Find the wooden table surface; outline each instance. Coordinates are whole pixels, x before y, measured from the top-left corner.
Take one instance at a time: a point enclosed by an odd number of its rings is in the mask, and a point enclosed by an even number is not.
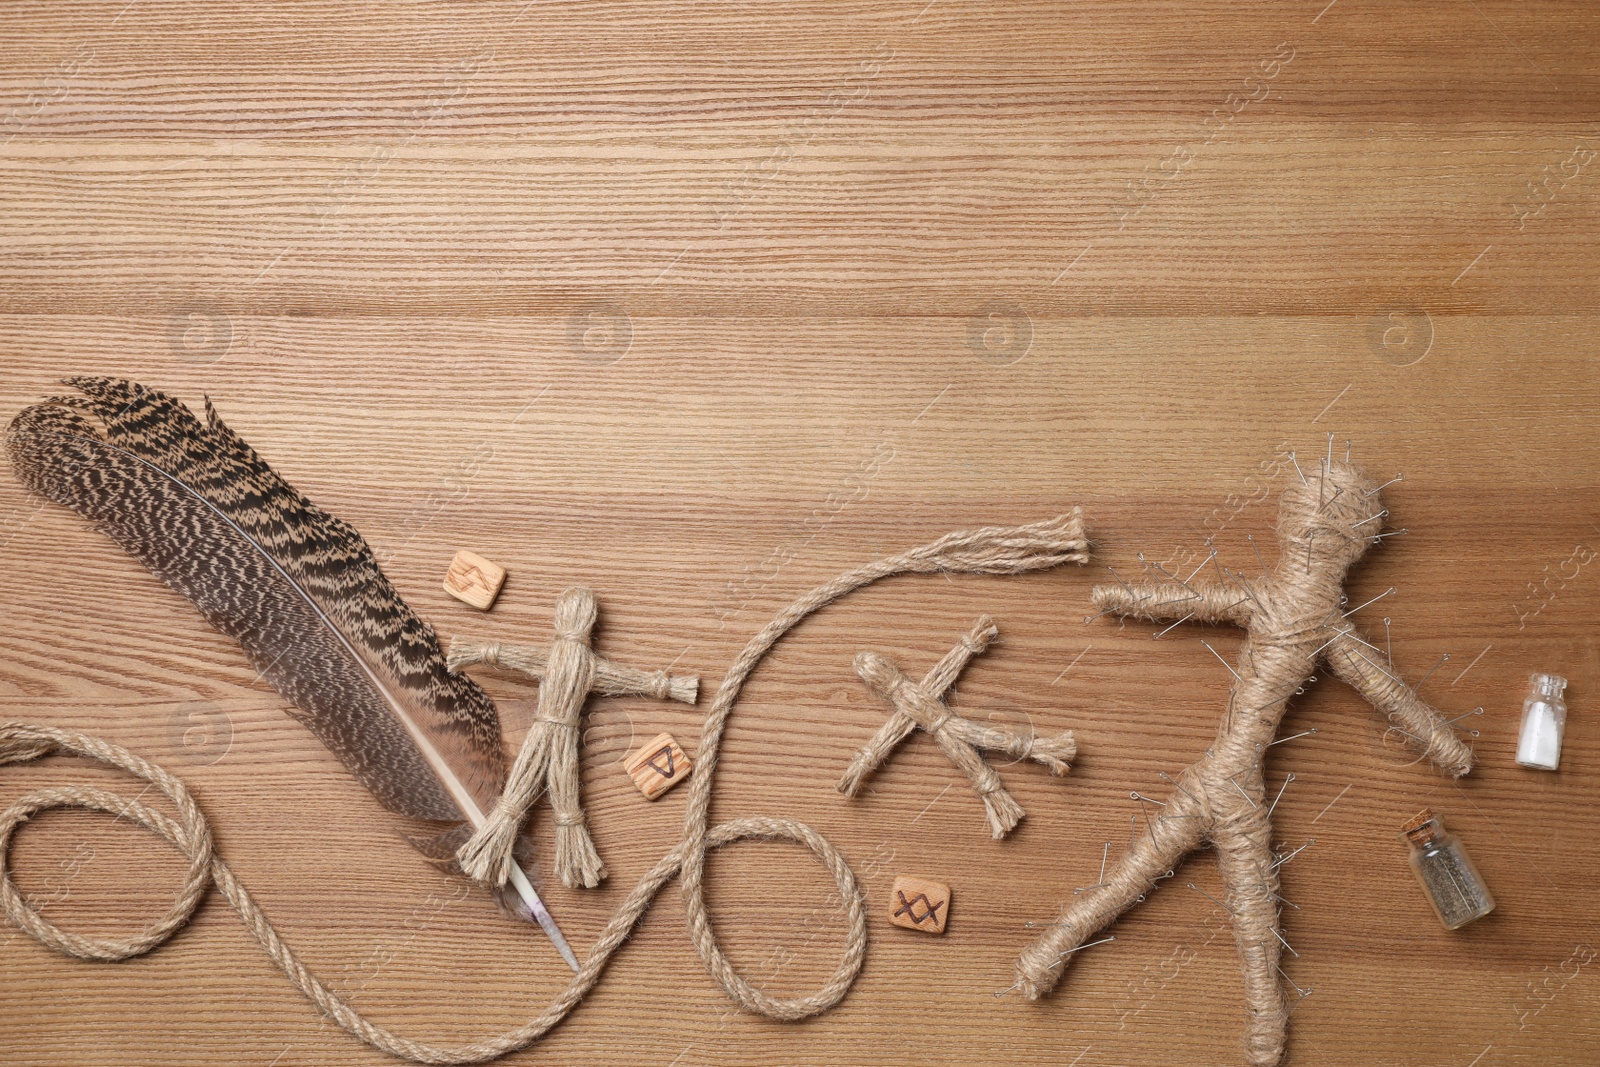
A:
[[[828,608],[782,643],[749,685],[726,738],[711,815],[803,818],[846,851],[872,907],[866,969],[840,1007],[799,1025],[735,1011],[694,954],[671,886],[579,1011],[516,1064],[1223,1064],[1240,1062],[1243,991],[1211,854],[1196,854],[1041,1001],[994,997],[1039,923],[1126,846],[1132,816],[1209,743],[1226,703],[1236,630],[1085,620],[1091,584],[1153,560],[1187,574],[1212,540],[1225,567],[1257,569],[1248,534],[1271,562],[1275,493],[1329,442],[1383,478],[1395,536],[1351,574],[1351,604],[1396,590],[1357,616],[1426,698],[1477,731],[1478,769],[1457,783],[1416,762],[1353,690],[1321,676],[1295,704],[1267,765],[1281,847],[1314,842],[1284,868],[1286,974],[1311,993],[1291,1018],[1291,1064],[1592,1064],[1600,1034],[1600,680],[1595,328],[1600,12],[1582,3],[979,4],[964,0],[852,3],[204,5],[112,0],[8,10],[0,84],[0,419],[82,372],[125,375],[217,409],[295,485],[369,538],[404,597],[444,635],[544,642],[559,590],[589,583],[602,599],[601,651],[632,664],[701,674],[699,707],[596,698],[584,733],[583,791],[611,878],[596,892],[542,886],[579,952],[681,830],[685,789],[647,804],[619,765],[629,748],[665,729],[694,751],[709,694],[749,635],[803,589],[859,563],[960,528],[1084,510],[1096,548],[1090,566],[1017,578],[895,578]],[[73,513],[0,480],[3,717],[90,729],[179,772],[202,800],[224,856],[307,964],[367,1013],[411,1037],[459,1042],[501,1031],[540,1011],[568,973],[538,933],[500,920],[482,894],[421,864],[388,814],[295,722],[230,641]],[[0,1062],[20,1064],[376,1064],[390,1061],[317,1017],[214,893],[173,942],[126,964],[82,963],[0,928]],[[855,802],[832,785],[885,714],[849,668],[864,648],[921,671],[986,611],[1003,636],[962,678],[956,708],[1027,730],[1076,730],[1082,757],[1064,780],[1026,763],[1002,771],[1029,816],[1008,841],[989,840],[976,797],[926,737],[907,742]],[[128,933],[164,909],[183,867],[166,845],[103,816],[52,812],[21,832],[12,855],[19,889],[70,930]],[[752,982],[792,996],[832,969],[844,929],[825,874],[791,846],[738,844],[712,860],[710,898],[724,944]],[[1465,840],[1500,902],[1495,914],[1454,934],[1439,927],[1409,871],[1397,827],[1426,804]],[[1565,674],[1572,715],[1559,774],[1519,769],[1512,754],[1528,674]],[[897,873],[949,881],[956,899],[942,939],[890,927],[884,901]],[[487,616],[447,597],[440,578],[461,546],[507,566],[511,578]],[[127,779],[59,758],[0,772],[4,801],[36,783]],[[536,688],[484,672],[515,744],[531,718]]]

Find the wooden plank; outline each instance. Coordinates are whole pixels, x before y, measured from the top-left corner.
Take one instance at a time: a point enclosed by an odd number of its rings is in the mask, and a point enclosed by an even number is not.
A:
[[[81,373],[126,374],[217,410],[296,486],[367,536],[399,590],[443,636],[538,644],[559,590],[583,583],[601,596],[606,656],[717,680],[774,610],[837,572],[960,527],[1039,519],[1082,504],[1096,552],[1088,568],[1016,578],[901,577],[833,604],[779,645],[746,687],[716,763],[714,820],[764,814],[805,820],[843,849],[875,910],[902,873],[948,882],[963,905],[943,937],[888,936],[876,914],[866,970],[840,1007],[800,1027],[740,1013],[694,959],[676,890],[667,890],[577,1014],[515,1062],[737,1064],[1238,1062],[1242,992],[1214,862],[1197,855],[1080,958],[1048,1000],[994,999],[1036,928],[1125,845],[1138,802],[1208,746],[1226,705],[1233,632],[1085,621],[1089,585],[1150,560],[1187,575],[1213,545],[1232,570],[1272,563],[1272,522],[1288,454],[1343,448],[1384,479],[1395,537],[1359,565],[1346,591],[1365,628],[1413,683],[1449,652],[1422,695],[1479,731],[1475,773],[1453,783],[1420,766],[1353,691],[1321,676],[1297,702],[1267,765],[1281,845],[1305,850],[1283,869],[1289,978],[1314,992],[1293,1013],[1290,1063],[1587,1065],[1600,1038],[1599,720],[1596,281],[1600,15],[1583,4],[1141,3],[450,4],[193,5],[93,0],[13,11],[0,64],[0,420]],[[421,864],[387,815],[300,726],[232,644],[87,524],[0,476],[0,687],[6,717],[90,729],[170,767],[195,788],[226,859],[309,966],[382,1024],[427,1041],[468,1041],[521,1024],[562,988],[569,972],[536,932],[506,923],[481,894]],[[116,967],[65,959],[0,928],[0,1064],[391,1063],[314,1014],[214,894],[170,945]],[[883,714],[850,669],[861,647],[924,664],[984,612],[1005,636],[964,675],[951,707],[1021,730],[1075,731],[1081,753],[1064,779],[1024,761],[1003,774],[1028,816],[1005,842],[990,841],[976,800],[927,738],[911,737],[853,801],[832,786]],[[680,837],[686,789],[644,805],[620,762],[657,733],[695,743],[715,683],[698,706],[595,696],[584,717],[583,798],[611,877],[596,891],[539,883],[580,956],[631,888]],[[731,846],[707,865],[716,932],[743,976],[779,996],[816,989],[843,943],[833,884],[798,848],[754,843]],[[69,930],[124,933],[161,912],[183,869],[166,847],[111,819],[58,812],[21,829],[10,858],[19,887]],[[1444,932],[1411,877],[1398,827],[1426,805],[1464,840],[1498,901],[1492,915]],[[1561,771],[1519,769],[1513,759],[1525,680],[1541,669],[1569,678]],[[513,574],[488,616],[449,597],[439,579],[462,544]],[[0,801],[42,784],[129,782],[71,760],[0,769]],[[532,719],[537,686],[485,670],[513,745]]]

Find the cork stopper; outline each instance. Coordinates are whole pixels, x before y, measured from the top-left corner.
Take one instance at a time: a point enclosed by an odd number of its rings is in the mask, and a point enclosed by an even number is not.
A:
[[[1431,810],[1425,808],[1416,816],[1405,824],[1401,830],[1402,835],[1414,844],[1424,845],[1429,843],[1439,836],[1441,829],[1437,820]]]

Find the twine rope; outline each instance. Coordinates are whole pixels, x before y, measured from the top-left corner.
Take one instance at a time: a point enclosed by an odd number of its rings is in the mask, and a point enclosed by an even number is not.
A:
[[[844,854],[807,824],[784,818],[749,817],[709,826],[709,810],[720,742],[741,687],[774,644],[805,617],[840,596],[892,574],[945,572],[1016,574],[1088,559],[1079,510],[1069,515],[1025,526],[956,532],[922,547],[859,567],[815,588],[786,607],[753,637],[728,670],[703,728],[696,772],[691,778],[683,838],[637,884],[607,924],[576,975],[542,1012],[522,1025],[484,1040],[455,1046],[432,1045],[404,1037],[371,1020],[320,981],[282,940],[270,921],[215,850],[209,827],[195,800],[180,779],[125,748],[81,732],[19,722],[0,722],[0,764],[27,762],[54,753],[82,756],[126,771],[162,790],[178,813],[176,819],[139,801],[88,785],[48,787],[25,793],[0,814],[0,903],[9,921],[52,949],[86,959],[121,960],[147,952],[168,939],[189,920],[211,883],[216,884],[274,963],[323,1014],[367,1044],[402,1059],[429,1064],[483,1063],[529,1046],[570,1014],[588,993],[663,886],[680,877],[690,937],[713,979],[744,1009],[774,1019],[792,1021],[815,1015],[839,1003],[863,966],[867,938],[863,897]],[[46,920],[14,887],[9,852],[16,831],[36,813],[56,807],[79,807],[125,817],[153,831],[190,859],[184,881],[167,913],[130,938],[91,939],[69,932]],[[806,847],[832,875],[845,908],[847,932],[839,963],[827,981],[811,995],[793,998],[771,997],[738,974],[717,941],[704,891],[706,855],[712,850],[744,839],[790,841]]]

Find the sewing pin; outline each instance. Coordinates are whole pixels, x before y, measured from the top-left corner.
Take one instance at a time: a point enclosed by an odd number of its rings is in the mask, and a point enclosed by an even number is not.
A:
[[[1153,847],[1158,847],[1153,831],[1153,825],[1148,815],[1148,811],[1144,804],[1148,799],[1139,794],[1136,790],[1130,793],[1130,797],[1139,801],[1141,805],[1141,810],[1145,815],[1148,833]],[[1154,802],[1159,804],[1162,802]]]
[[[1298,474],[1304,486],[1308,486],[1309,484],[1298,464],[1295,450],[1291,450],[1288,455]]]
[[[1210,557],[1210,561],[1214,563],[1218,573],[1220,583],[1226,584],[1226,578],[1224,577],[1222,568],[1218,559],[1216,549],[1212,546]]]
[[[1104,873],[1108,856],[1110,842],[1106,841],[1104,846],[1103,851],[1101,868],[1097,883],[1089,886],[1079,887],[1074,890],[1074,894],[1080,893],[1089,889],[1098,888],[1106,884],[1104,881]],[[1031,922],[1024,925],[1031,927],[1037,925]]]
[[[1122,588],[1131,596],[1136,595],[1131,587],[1117,574],[1113,568],[1108,565],[1107,569]]]
[[[1273,741],[1269,743],[1268,747],[1296,739],[1300,737],[1316,734],[1319,730],[1316,728],[1311,728],[1303,732]]]
[[[1371,649],[1375,652],[1379,651],[1374,645],[1362,638],[1352,628],[1351,630],[1343,631],[1344,635],[1349,637],[1363,645]]]
[[[1162,779],[1195,802],[1198,806],[1199,800],[1167,772],[1161,770],[1157,775]]]
[[[1451,653],[1445,652],[1436,663],[1413,688],[1413,692],[1419,691],[1422,686],[1432,675],[1441,666],[1451,658]]]
[[[1208,643],[1202,638],[1201,642],[1224,666],[1235,678],[1238,681],[1243,682],[1235,669]]]
[[[1182,623],[1186,621],[1193,616],[1194,612],[1191,612],[1159,632],[1152,635],[1152,639],[1158,639],[1163,635]]]
[[[1084,617],[1084,624],[1087,624],[1101,617],[1119,609],[1115,606],[1103,610],[1093,615],[1088,615]],[[1148,595],[1137,598],[1129,607],[1133,607],[1144,600],[1148,599]]]
[[[1341,617],[1347,617],[1377,601],[1395,592],[1396,588],[1391,586],[1382,593],[1366,602],[1343,613]]]
[[[1274,869],[1289,862],[1301,852],[1315,843],[1316,838],[1310,838],[1307,842],[1287,855],[1280,858],[1269,866],[1269,870]]]
[[[1388,509],[1386,508],[1376,514],[1358,522],[1352,524],[1353,528],[1386,517],[1389,513]]]
[[[1275,967],[1286,982],[1300,994],[1300,1000],[1314,992],[1313,988],[1308,988],[1303,990],[1294,983],[1281,968],[1274,964]]]
[[[1263,559],[1255,542],[1252,534],[1247,534],[1247,539],[1257,557],[1263,572],[1267,570]]]
[[[1373,540],[1380,540],[1389,537],[1403,535],[1409,532],[1405,527],[1401,529],[1371,536]]]
[[[1277,795],[1266,813],[1266,817],[1269,819],[1272,813],[1287,787],[1287,785],[1295,779],[1295,774],[1291,771],[1287,775]]]
[[[1384,483],[1378,487],[1363,494],[1365,496],[1370,496],[1380,491],[1389,485],[1403,480],[1404,476],[1403,471],[1388,482]]]
[[[1188,585],[1186,580],[1180,579],[1173,573],[1168,571],[1160,564],[1153,564],[1154,568],[1158,571],[1165,577],[1183,586],[1198,597],[1199,595],[1193,588]]]
[[[1391,617],[1384,617],[1382,621],[1385,627],[1386,643],[1386,656],[1391,667],[1393,666],[1392,655],[1392,643],[1390,629]]]
[[[1336,629],[1334,636],[1317,649],[1311,655],[1314,657],[1341,637],[1346,635],[1346,631],[1337,631]]]
[[[1197,892],[1206,897],[1230,914],[1236,914],[1232,908],[1205,891],[1200,889],[1192,883],[1186,883],[1186,887]]]
[[[1059,960],[1072,953],[1086,948],[1116,940],[1115,936],[1108,937],[1067,950],[1059,954],[1055,959]],[[1017,988],[1023,983],[1020,979],[1008,987],[992,994],[997,999],[1002,998],[1011,991]]]
[[[1249,796],[1243,788],[1237,782],[1234,777],[1230,776],[1227,780],[1232,784],[1242,797],[1244,797],[1254,810],[1258,805]]]
[[[1482,714],[1484,709],[1481,706],[1453,719],[1447,721],[1447,725],[1453,724],[1469,716]],[[1480,731],[1476,729],[1470,729],[1466,731],[1469,737],[1476,738],[1480,736]]]
[[[1058,960],[1077,951],[1116,940],[1115,936],[1109,936],[1104,938],[1066,950],[1057,956]]]
[[[1295,956],[1299,956],[1298,952],[1292,948],[1289,944],[1277,930],[1273,927],[1272,931],[1283,946]]]
[[[1246,595],[1250,598],[1259,612],[1264,610],[1259,600],[1249,586],[1240,573],[1229,571]]]

